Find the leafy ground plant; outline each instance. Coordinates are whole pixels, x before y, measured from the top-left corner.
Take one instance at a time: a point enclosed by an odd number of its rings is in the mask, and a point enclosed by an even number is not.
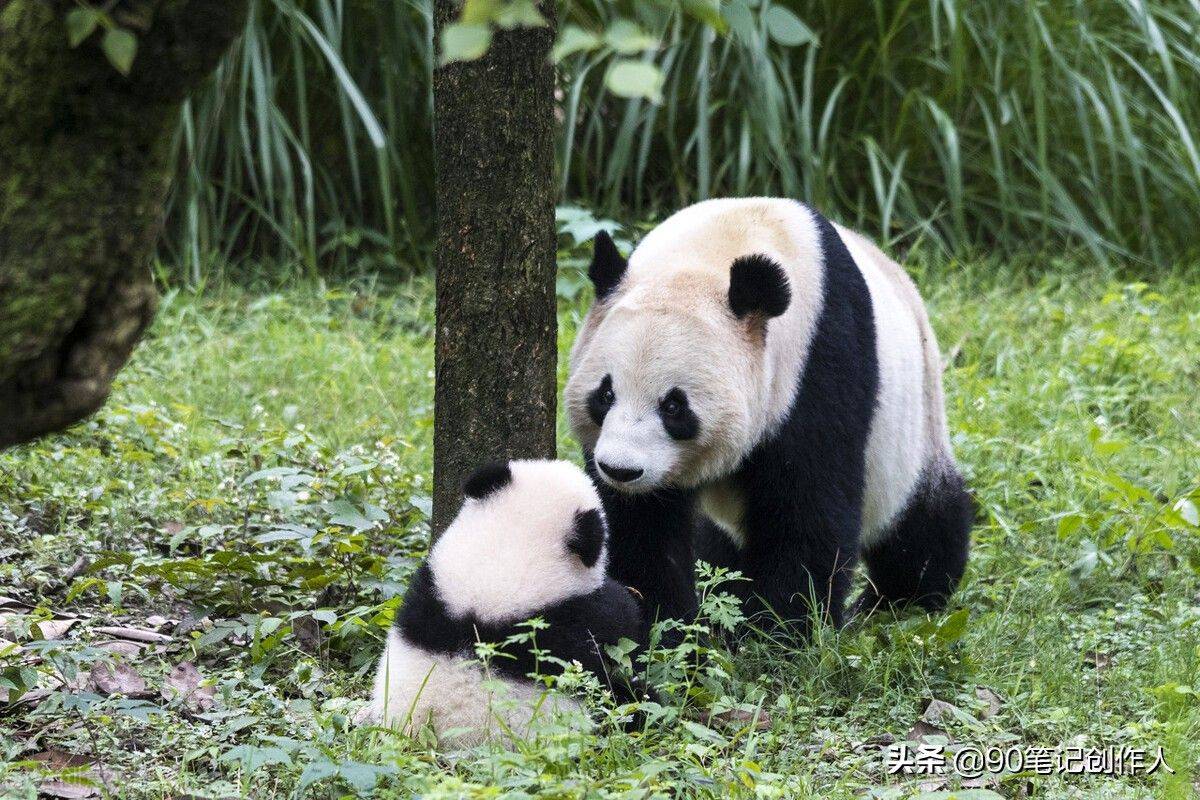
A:
[[[1063,262],[1038,279],[990,263],[924,262],[911,265],[931,304],[943,346],[954,440],[981,507],[969,575],[952,608],[934,617],[882,615],[804,644],[753,637],[731,652],[718,634],[741,618],[714,574],[706,577],[705,620],[675,651],[656,651],[650,669],[668,688],[663,706],[644,705],[647,729],[627,734],[610,723],[629,711],[596,699],[600,724],[590,731],[548,728],[532,743],[452,752],[423,732],[412,738],[352,725],[404,582],[427,547],[432,367],[430,286],[294,286],[270,295],[228,289],[173,295],[105,411],[66,434],[0,456],[0,796],[227,797],[916,797],[1183,798],[1194,792],[1200,725],[1200,518],[1200,414],[1194,401],[1200,279],[1180,274],[1151,284],[1127,283],[1110,273]],[[1066,776],[1008,773],[965,783],[962,775],[888,775],[883,751],[889,743],[920,738],[937,745],[1160,748],[1174,774]],[[569,262],[560,282],[563,351],[582,315],[587,293]],[[561,453],[576,452],[563,427]]]

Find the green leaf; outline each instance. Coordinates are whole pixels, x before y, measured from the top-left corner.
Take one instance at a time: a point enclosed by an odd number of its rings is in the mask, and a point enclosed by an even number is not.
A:
[[[300,473],[300,470],[294,467],[275,467],[257,471],[243,479],[242,484],[247,485],[262,480],[295,475]]]
[[[470,25],[486,24],[494,22],[500,10],[500,4],[498,0],[465,0],[459,22]]]
[[[744,0],[733,0],[724,10],[724,16],[735,36],[747,43],[753,42],[756,35],[756,27],[753,13]]]
[[[462,23],[453,23],[444,29],[441,37],[442,65],[457,61],[469,61],[478,59],[486,53],[492,38],[492,29],[487,24]]]
[[[537,9],[533,0],[514,0],[516,1],[505,4],[495,18],[496,25],[506,30],[521,27],[543,27],[548,23]]]
[[[352,528],[356,531],[367,530],[373,526],[373,521],[352,503],[344,499],[338,499],[327,504],[327,509],[330,514],[329,524],[338,525]]]
[[[948,644],[956,641],[962,637],[966,630],[970,614],[969,609],[962,609],[951,614],[938,628],[935,635],[939,639]]]
[[[657,47],[659,43],[657,39],[644,31],[635,23],[626,19],[618,19],[609,26],[606,32],[605,41],[613,50],[622,55],[633,55]]]
[[[721,5],[720,0],[682,0],[682,6],[685,13],[699,20],[720,33],[725,33],[728,29],[728,24],[721,14]]]
[[[323,761],[317,761],[309,763],[302,772],[299,779],[297,791],[301,793],[314,783],[332,777],[338,773],[338,766],[334,763],[327,760]]]
[[[220,761],[227,762],[241,761],[246,772],[251,773],[265,766],[280,764],[290,766],[292,762],[291,756],[280,747],[262,747],[246,744],[242,744],[232,748],[220,757]]]
[[[565,58],[578,52],[589,51],[599,47],[602,41],[600,36],[575,25],[567,25],[562,30],[559,35],[552,51],[552,59],[556,64]]]
[[[80,7],[72,10],[66,16],[66,24],[70,48],[75,48],[92,34],[102,19],[102,13],[95,9],[87,7]]]
[[[122,75],[128,75],[136,55],[138,46],[136,37],[129,31],[119,28],[110,28],[105,34],[100,45],[109,61]]]
[[[1057,526],[1057,535],[1059,539],[1067,539],[1083,526],[1084,520],[1082,516],[1078,514],[1068,514],[1059,519]]]
[[[227,638],[234,632],[234,628],[225,626],[215,626],[194,641],[194,647],[198,650],[211,646],[222,641]]]
[[[768,32],[771,38],[780,44],[788,47],[817,43],[817,37],[809,27],[794,13],[788,9],[781,6],[773,6],[768,9],[765,18]]]
[[[652,63],[625,59],[617,61],[608,72],[605,81],[609,90],[619,96],[633,98],[646,98],[656,103],[661,102],[664,77],[660,69]]]
[[[387,766],[375,765],[352,761],[339,764],[338,769],[338,775],[355,790],[358,794],[363,795],[370,793],[377,783],[380,776],[391,773],[392,769]]]

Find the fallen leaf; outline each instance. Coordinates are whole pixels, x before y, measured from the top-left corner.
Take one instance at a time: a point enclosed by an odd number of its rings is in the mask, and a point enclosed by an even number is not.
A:
[[[93,666],[91,672],[91,683],[102,693],[106,695],[120,694],[128,698],[140,698],[152,696],[152,692],[148,690],[146,682],[139,673],[127,664],[98,661]]]
[[[4,595],[0,595],[0,608],[28,608],[29,606],[14,598]]]
[[[93,762],[85,756],[56,748],[50,748],[44,751],[29,756],[29,760],[35,761],[40,763],[50,770],[57,771],[85,766]]]
[[[929,702],[921,716],[921,719],[928,723],[938,726],[942,726],[953,720],[962,712],[954,705],[938,699],[934,699]]]
[[[753,712],[740,709],[730,709],[725,711],[715,713],[707,712],[701,717],[701,721],[710,728],[715,724],[719,726],[744,728],[753,724],[756,730],[765,730],[771,726],[771,717],[766,711]]]
[[[47,697],[52,693],[48,690],[38,688],[30,690],[16,698],[9,700],[10,690],[6,689],[0,689],[0,702],[12,703],[17,706],[31,706],[35,705]]]
[[[193,612],[188,612],[183,617],[176,627],[176,634],[181,636],[191,632],[193,630],[211,628],[211,621],[206,615],[196,616]]]
[[[57,640],[63,638],[66,634],[78,621],[77,619],[62,619],[60,620],[49,620],[43,621],[37,624],[41,637],[45,640]]]
[[[42,781],[38,787],[39,794],[46,796],[68,800],[75,800],[100,796],[103,788],[106,794],[111,794],[114,775],[111,771],[103,767],[93,766],[93,768],[57,778]]]
[[[293,619],[293,633],[301,650],[310,654],[319,654],[321,650],[322,639],[319,622],[311,616],[306,615]]]
[[[905,735],[905,740],[915,742],[919,741],[924,737],[938,736],[943,737],[950,738],[947,731],[923,720],[918,720],[913,726]]]
[[[85,556],[79,556],[65,572],[63,576],[64,583],[69,583],[85,571],[87,570],[91,563]]]
[[[40,782],[38,786],[39,795],[68,800],[77,800],[84,798],[96,797],[100,796],[100,786],[60,779],[53,779]]]
[[[66,673],[66,678],[58,677],[57,690],[65,690],[71,693],[81,693],[92,689],[89,672],[82,670],[77,670]]]
[[[980,686],[975,688],[975,695],[977,699],[986,704],[985,709],[979,713],[979,719],[985,720],[996,715],[1003,708],[1003,700],[996,692],[987,687]]]
[[[148,643],[155,643],[168,642],[172,640],[171,636],[140,628],[117,626],[100,626],[93,629],[96,633],[123,639]]]
[[[165,617],[157,614],[147,617],[145,622],[148,627],[156,631],[169,624],[175,622]]]
[[[126,659],[131,659],[137,657],[146,649],[147,645],[143,643],[121,640],[112,640],[98,643],[95,646],[108,652],[116,654]]]
[[[188,706],[193,709],[203,711],[211,709],[215,703],[215,686],[201,686],[202,676],[195,666],[190,662],[181,662],[168,674],[161,692],[163,698],[170,701],[178,697]]]

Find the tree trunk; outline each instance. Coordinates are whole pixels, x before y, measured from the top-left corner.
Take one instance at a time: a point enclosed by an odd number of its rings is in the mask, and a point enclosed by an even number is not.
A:
[[[108,63],[100,47],[102,27],[74,50],[68,46],[65,14],[79,5],[72,0],[0,0],[0,448],[65,427],[95,411],[106,400],[112,381],[153,316],[155,297],[149,267],[171,174],[168,146],[182,100],[212,69],[243,26],[247,0],[119,0],[109,13],[117,24],[137,35],[138,51],[128,78]]]
[[[498,31],[485,56],[476,61],[450,63],[434,73],[436,199],[438,212],[433,527],[435,537],[452,521],[461,500],[460,486],[476,465],[492,458],[551,457],[555,454],[556,338],[553,113],[554,74],[549,55],[553,40],[553,26]],[[458,15],[460,2],[437,0],[435,7],[437,31]],[[553,4],[546,2],[539,9],[552,21]]]

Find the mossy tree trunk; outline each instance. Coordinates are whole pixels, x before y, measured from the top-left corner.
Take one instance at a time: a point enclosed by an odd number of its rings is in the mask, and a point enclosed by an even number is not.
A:
[[[435,161],[437,187],[436,359],[433,526],[435,536],[453,519],[461,499],[460,486],[476,465],[490,458],[552,457],[555,452],[556,341],[553,114],[554,73],[549,57],[554,26],[498,31],[485,56],[476,61],[451,63],[434,71]],[[435,7],[437,31],[458,15],[461,2],[437,0]],[[545,2],[539,8],[552,21],[553,4]]]
[[[182,100],[207,75],[243,27],[247,0],[118,0],[109,11],[114,22],[137,35],[138,53],[128,76],[120,75],[100,50],[101,28],[73,50],[68,44],[65,14],[79,5],[73,0],[0,0],[0,448],[68,426],[99,408],[108,395],[112,379],[125,362],[152,317],[156,301],[148,269],[171,176],[170,139]]]

